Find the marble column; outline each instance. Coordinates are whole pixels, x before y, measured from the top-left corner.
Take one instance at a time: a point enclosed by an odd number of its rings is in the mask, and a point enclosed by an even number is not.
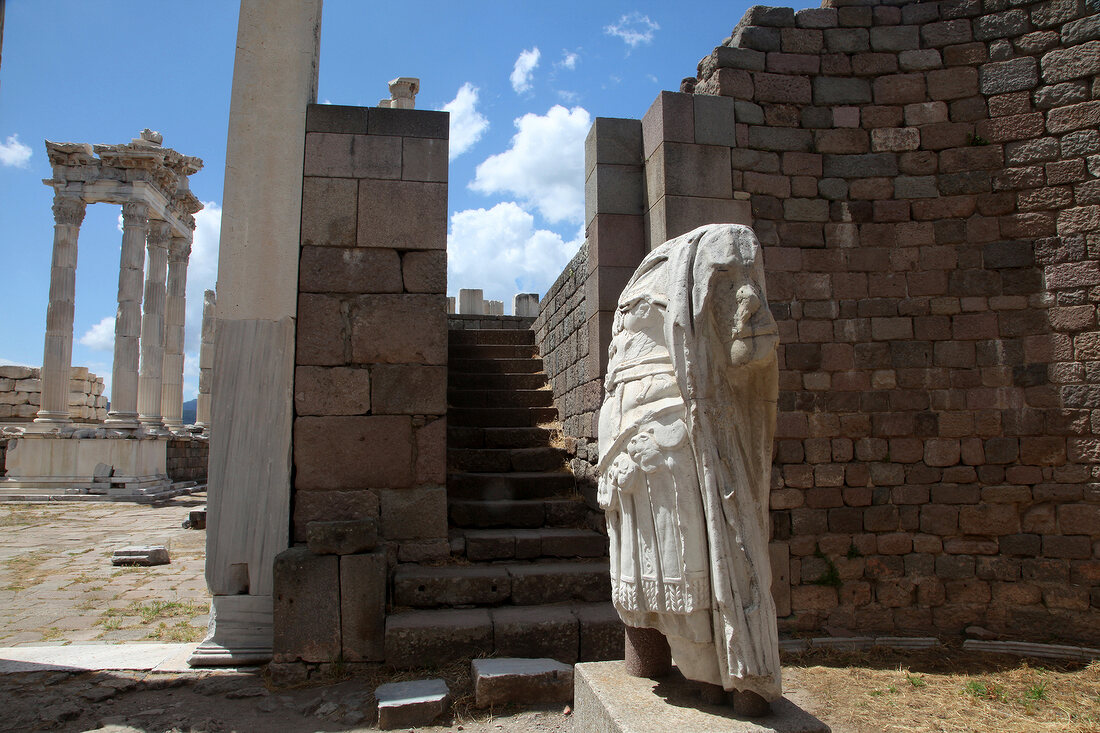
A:
[[[148,262],[146,273],[141,330],[138,402],[139,419],[143,427],[152,430],[163,430],[161,407],[165,344],[165,317],[166,283],[170,233],[168,222],[150,221],[147,237]]]
[[[322,0],[241,0],[227,142],[218,274],[218,301],[212,393],[213,402],[209,466],[206,578],[212,597],[209,634],[188,660],[192,666],[237,665],[269,660],[272,652],[274,556],[289,546],[294,360],[306,107],[316,101]]]
[[[204,299],[201,328],[199,364],[199,378],[195,425],[203,427],[208,429],[211,421],[211,392],[216,314],[216,297],[215,290],[204,290]]]
[[[77,245],[79,229],[85,215],[86,203],[78,196],[55,193],[53,208],[55,224],[43,364],[41,372],[42,400],[35,422],[46,424],[64,424],[70,422],[69,403],[69,388],[73,334],[75,294],[75,271],[77,263]]]
[[[139,346],[142,321],[141,310],[146,238],[148,229],[148,206],[143,202],[132,201],[122,204],[123,229],[118,292],[118,306],[115,329],[114,360],[112,372],[111,405],[105,424],[113,428],[130,429],[139,427],[138,414]]]
[[[182,412],[183,396],[182,391],[184,356],[186,288],[187,270],[192,243],[184,237],[173,236],[169,247],[166,304],[166,324],[162,387],[161,409],[164,426],[171,430],[183,427]]]

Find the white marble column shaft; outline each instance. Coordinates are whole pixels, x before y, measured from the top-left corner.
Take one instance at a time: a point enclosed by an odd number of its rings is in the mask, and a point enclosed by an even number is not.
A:
[[[55,224],[42,372],[42,403],[35,421],[44,424],[70,422],[69,395],[75,300],[75,275],[79,229],[85,215],[86,205],[80,196],[59,194],[55,195],[53,207]]]
[[[152,430],[159,430],[163,428],[161,412],[162,384],[165,344],[165,312],[168,248],[170,235],[168,222],[150,221],[147,237],[148,264],[146,270],[141,331],[138,403],[139,419],[143,427]]]
[[[138,417],[139,349],[142,319],[142,297],[146,239],[148,228],[148,206],[142,202],[129,202],[122,205],[123,231],[120,265],[111,394],[111,408],[105,423],[114,428],[135,428],[139,426]]]
[[[214,346],[216,315],[216,297],[215,290],[204,290],[204,299],[200,339],[199,372],[199,378],[195,425],[209,428],[211,417],[211,397],[212,371],[214,356]]]
[[[184,237],[173,237],[169,249],[166,302],[166,324],[162,387],[161,410],[164,425],[171,430],[183,427],[182,412],[183,398],[182,391],[184,360],[185,318],[187,270],[192,243]]]

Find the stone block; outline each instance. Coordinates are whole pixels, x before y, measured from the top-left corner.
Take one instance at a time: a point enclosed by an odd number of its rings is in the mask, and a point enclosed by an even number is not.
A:
[[[365,295],[353,301],[350,314],[352,359],[355,363],[396,363],[446,365],[447,347],[445,297],[441,295]]]
[[[920,49],[920,37],[918,25],[906,25],[886,26],[875,26],[870,29],[870,45],[873,50],[885,52],[899,52]]]
[[[642,153],[642,126],[640,120],[630,119],[597,117],[589,131],[585,143],[585,173],[586,179],[597,164],[640,166],[644,161]]]
[[[1066,23],[1061,29],[1061,37],[1065,46],[1075,46],[1089,40],[1100,39],[1100,16],[1092,14],[1085,17]]]
[[[644,172],[641,166],[632,166],[599,164],[588,176],[585,182],[585,222],[590,223],[597,214],[606,214],[642,215],[645,210],[645,191]]]
[[[360,181],[358,195],[357,246],[399,249],[445,249],[447,221],[447,183],[367,179]]]
[[[811,130],[759,125],[749,126],[749,145],[754,148],[773,151],[813,152],[813,134]]]
[[[447,502],[445,489],[441,487],[427,487],[384,490],[380,492],[380,504],[381,524],[383,536],[389,540],[436,538],[447,537]]]
[[[697,94],[693,96],[694,135],[695,142],[700,145],[710,145],[736,147],[735,128],[735,102],[731,97]]]
[[[574,604],[573,611],[578,620],[580,638],[579,653],[580,661],[598,661],[623,658],[624,650],[624,625],[614,607],[609,603]]]
[[[795,11],[795,25],[799,28],[807,28],[822,29],[835,27],[837,24],[837,10],[834,8],[808,8]]]
[[[372,551],[378,544],[378,524],[376,518],[354,520],[314,521],[307,524],[307,547],[314,555],[348,555]]]
[[[401,260],[396,251],[389,249],[360,249],[349,247],[319,246],[303,246],[299,268],[299,287],[301,292],[324,293],[398,293],[402,291]]]
[[[273,568],[273,662],[328,662],[338,658],[341,652],[339,557],[333,555],[321,556],[310,553],[306,548],[293,547],[276,555]]]
[[[306,115],[306,132],[358,134],[367,134],[367,108],[354,106],[322,104],[308,104]]]
[[[649,202],[655,202],[665,195],[693,196],[728,199],[732,197],[732,180],[729,148],[719,146],[697,145],[665,142],[650,157],[645,168],[645,176]],[[628,211],[611,213],[634,213]]]
[[[165,546],[151,546],[131,546],[118,549],[113,552],[111,562],[113,566],[156,566],[170,563],[169,552]]]
[[[447,447],[446,430],[446,419],[442,417],[419,425],[414,421],[416,449],[415,479],[417,484],[428,484],[443,485],[446,480],[446,451]]]
[[[401,179],[407,181],[447,182],[448,178],[448,139],[404,137],[402,143]]]
[[[589,224],[588,232],[589,248],[588,267],[589,273],[604,266],[636,268],[645,254],[644,228],[642,217],[636,216],[606,214],[598,216]]]
[[[339,299],[325,295],[301,293],[298,300],[297,323],[297,338],[295,352],[296,362],[300,365],[342,365],[345,361],[345,343],[344,323]]]
[[[370,412],[370,372],[363,368],[300,366],[295,369],[294,398],[297,415],[361,415]]]
[[[296,473],[295,485],[298,490],[319,490],[402,487],[412,484],[412,431],[410,418],[402,416],[341,417],[300,417],[295,420],[293,448]]]
[[[385,616],[387,565],[385,553],[376,552],[365,554],[348,554],[340,557],[340,590],[342,645],[343,660],[350,662],[376,662],[385,660]]]
[[[1093,40],[1070,48],[1053,50],[1043,55],[1041,62],[1042,77],[1045,83],[1052,84],[1095,75],[1100,73],[1100,40]]]
[[[315,176],[322,177],[396,179],[401,177],[401,137],[326,133],[307,133],[304,172],[306,177]]]
[[[443,415],[446,411],[447,371],[445,366],[425,366],[414,364],[379,364],[372,367],[372,412],[376,415]]]
[[[450,701],[450,691],[443,679],[430,679],[402,682],[386,683],[376,688],[374,694],[378,702],[378,725],[380,730],[391,730],[401,728],[414,728],[428,725],[446,712]]]
[[[857,53],[867,51],[870,47],[868,30],[861,28],[828,28],[823,31],[825,43],[827,50],[834,53]]]
[[[351,490],[349,491],[296,491],[294,498],[294,542],[305,542],[307,538],[307,527],[310,522],[332,520],[351,520],[377,518],[379,513],[379,495],[373,490]]]
[[[534,607],[497,607],[491,611],[494,631],[494,652],[502,656],[535,657],[546,657],[562,662],[571,664],[578,661],[579,639],[579,621],[568,606]]]
[[[981,92],[986,95],[992,95],[1032,89],[1038,84],[1038,63],[1034,57],[1022,57],[1015,59],[984,64],[980,67],[979,74]]]
[[[456,658],[465,656],[476,657],[486,654],[492,649],[493,633],[489,611],[485,609],[416,611],[392,614],[387,617],[385,646],[387,663],[398,668],[410,668],[449,663]]]
[[[977,69],[969,66],[961,66],[947,69],[929,71],[926,78],[928,96],[933,100],[951,100],[972,97],[978,94],[979,73]]]
[[[396,135],[406,137],[423,137],[447,139],[449,135],[449,113],[437,111],[390,108],[372,108],[368,109],[368,132],[372,135]]]
[[[447,264],[445,251],[434,250],[432,251],[408,251],[401,257],[401,272],[405,291],[411,293],[431,293],[440,294],[446,291]],[[365,291],[369,292],[390,292],[388,291]]]
[[[813,96],[809,77],[786,74],[778,74],[759,72],[754,75],[755,100],[759,102],[766,102],[786,104],[809,104]]]
[[[571,702],[573,695],[573,667],[547,658],[498,658],[472,660],[471,675],[473,679],[476,706],[482,708],[507,704],[530,704],[560,702]]]
[[[872,99],[871,83],[866,79],[839,77],[830,77],[820,76],[813,79],[813,104],[825,106],[832,105],[861,104],[870,103]]]
[[[671,142],[694,143],[694,106],[693,95],[681,93],[661,91],[642,119],[643,158],[647,160],[662,142]]]
[[[646,240],[651,248],[658,245],[671,238],[688,232],[697,227],[709,223],[738,223],[748,225],[752,222],[751,209],[748,202],[739,200],[675,196],[666,195],[652,208],[646,218],[647,230]]]
[[[358,185],[356,181],[350,179],[306,177],[303,182],[302,196],[301,241],[303,245],[354,247],[356,233],[356,204]]]

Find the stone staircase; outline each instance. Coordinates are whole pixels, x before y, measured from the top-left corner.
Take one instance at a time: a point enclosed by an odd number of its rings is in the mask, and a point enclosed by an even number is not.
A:
[[[549,657],[565,663],[622,658],[622,626],[610,603],[606,537],[593,529],[593,514],[576,493],[574,479],[561,450],[552,444],[557,433],[557,414],[527,318],[495,317],[491,322],[499,328],[452,328],[449,333],[448,490],[452,563],[440,566],[401,564],[396,570],[392,597],[396,612],[387,617],[386,659],[400,668],[442,663],[460,656]],[[481,315],[474,322],[481,326],[490,318]],[[463,317],[450,317],[464,327]]]

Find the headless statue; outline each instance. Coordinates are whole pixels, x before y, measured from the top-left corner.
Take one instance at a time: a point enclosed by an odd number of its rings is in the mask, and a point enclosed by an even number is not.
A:
[[[655,676],[669,666],[653,648],[667,646],[681,673],[715,691],[732,691],[735,708],[748,715],[762,715],[781,693],[776,613],[770,590],[768,517],[771,455],[776,420],[778,329],[767,305],[761,248],[752,230],[738,224],[707,225],[664,243],[646,256],[619,297],[609,350],[605,399],[599,416],[599,500],[608,525],[613,603],[627,627],[628,667],[641,676]]]

